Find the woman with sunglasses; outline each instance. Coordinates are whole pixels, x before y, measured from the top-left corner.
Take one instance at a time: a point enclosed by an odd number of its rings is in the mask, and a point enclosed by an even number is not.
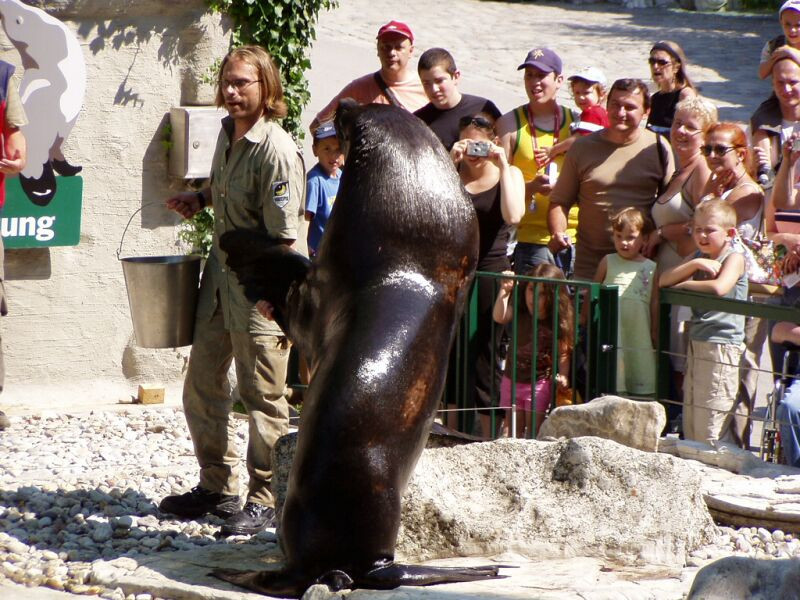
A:
[[[711,172],[706,188],[706,195],[716,196],[726,200],[737,212],[737,229],[743,238],[752,239],[762,228],[764,200],[765,196],[762,188],[750,174],[751,156],[745,132],[736,123],[722,122],[710,127],[705,136],[705,142],[701,149]]]
[[[651,49],[648,60],[652,78],[659,89],[651,96],[651,107],[646,126],[654,132],[669,136],[677,102],[697,95],[693,85],[686,71],[687,61],[683,51],[677,43],[666,40],[657,42]]]
[[[510,165],[496,135],[494,119],[485,112],[463,118],[459,121],[460,139],[453,146],[450,153],[465,188],[472,200],[477,213],[479,226],[479,244],[478,271],[501,272],[510,270],[507,249],[511,229],[518,224],[525,212],[525,184],[522,172],[517,167]],[[478,278],[477,356],[474,371],[475,380],[474,401],[479,410],[482,436],[492,438],[491,421],[492,394],[499,398],[500,383],[499,374],[492,364],[492,356],[497,357],[502,328],[492,326],[492,312],[495,296],[495,280],[491,278]],[[448,424],[453,427],[455,419],[451,417]],[[454,411],[447,414],[455,416]]]

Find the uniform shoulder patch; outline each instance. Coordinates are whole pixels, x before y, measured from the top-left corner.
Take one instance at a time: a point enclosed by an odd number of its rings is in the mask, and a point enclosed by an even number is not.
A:
[[[277,181],[272,184],[272,194],[274,203],[279,207],[282,208],[287,205],[290,199],[290,189],[288,181]]]

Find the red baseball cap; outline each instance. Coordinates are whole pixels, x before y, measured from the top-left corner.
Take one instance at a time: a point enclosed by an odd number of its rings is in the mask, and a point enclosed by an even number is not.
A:
[[[378,38],[387,33],[396,33],[407,37],[411,42],[413,44],[414,39],[412,31],[406,23],[393,20],[384,25],[380,28],[376,37]]]

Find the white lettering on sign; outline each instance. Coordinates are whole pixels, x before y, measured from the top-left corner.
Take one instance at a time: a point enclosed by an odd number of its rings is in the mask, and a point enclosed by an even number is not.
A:
[[[40,242],[44,242],[52,240],[54,236],[52,228],[57,217],[51,216],[41,216],[38,219],[29,215],[28,217],[5,217],[0,220],[0,234],[4,237],[33,237]]]

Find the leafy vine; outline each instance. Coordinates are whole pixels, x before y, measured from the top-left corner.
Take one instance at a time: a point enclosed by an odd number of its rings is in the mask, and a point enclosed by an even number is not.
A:
[[[301,123],[301,115],[310,98],[305,72],[311,65],[308,56],[310,47],[316,36],[316,25],[321,9],[331,10],[338,5],[338,0],[206,0],[210,9],[228,15],[234,23],[231,45],[258,44],[267,49],[273,58],[283,78],[285,100],[288,108],[288,113],[281,125],[298,141],[305,135]],[[192,247],[193,252],[206,256],[210,252],[213,229],[213,212],[211,208],[206,208],[182,223],[178,235],[180,239]]]
[[[288,114],[283,123],[284,128],[297,139],[302,139],[301,115],[310,98],[305,72],[311,65],[307,54],[316,36],[316,25],[321,9],[331,10],[338,5],[338,0],[206,0],[211,9],[228,15],[234,22],[233,45],[250,44],[259,44],[270,52],[283,78],[285,97],[288,107]]]

